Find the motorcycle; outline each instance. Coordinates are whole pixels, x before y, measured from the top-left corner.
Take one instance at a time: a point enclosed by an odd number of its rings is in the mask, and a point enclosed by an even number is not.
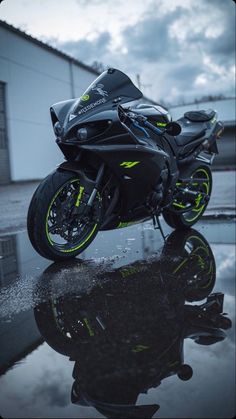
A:
[[[36,323],[41,334],[45,340],[54,350],[67,357],[74,363],[73,376],[74,380],[71,392],[71,400],[74,404],[93,407],[106,417],[151,418],[161,406],[157,404],[135,405],[139,395],[159,386],[167,378],[176,374],[180,380],[191,380],[193,373],[192,367],[184,362],[184,343],[187,338],[202,346],[215,344],[222,341],[227,337],[225,330],[232,328],[231,320],[223,313],[224,293],[212,293],[215,284],[216,274],[214,257],[209,245],[202,235],[192,229],[182,234],[174,231],[165,242],[162,253],[144,264],[140,261],[114,270],[101,273],[92,287],[79,292],[67,291],[66,295],[58,295],[54,289],[56,279],[60,276],[60,283],[79,275],[84,262],[74,261],[68,269],[68,263],[54,264],[45,270],[41,280],[51,285],[50,298],[36,306],[34,310]],[[192,303],[200,300],[199,304]]]
[[[176,122],[172,122],[167,110],[160,106],[140,104],[132,107],[127,105],[141,98],[142,94],[127,76],[119,70],[110,68],[102,73],[88,88],[79,99],[72,99],[52,105],[50,111],[57,144],[64,155],[66,161],[61,164],[40,183],[32,198],[28,211],[27,224],[30,241],[38,253],[44,257],[53,260],[66,260],[79,254],[88,247],[99,231],[124,227],[153,218],[154,227],[162,230],[159,219],[161,213],[166,221],[173,229],[186,229],[195,224],[203,214],[208,204],[212,189],[212,179],[210,165],[218,150],[216,140],[223,131],[223,124],[217,120],[217,112],[212,110],[187,112]],[[202,154],[208,153],[209,158]]]

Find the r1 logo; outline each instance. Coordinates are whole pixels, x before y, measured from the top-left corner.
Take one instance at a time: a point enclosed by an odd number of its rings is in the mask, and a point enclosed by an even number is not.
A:
[[[127,169],[131,168],[140,163],[140,161],[135,161],[127,162],[125,161],[123,162],[119,165]]]

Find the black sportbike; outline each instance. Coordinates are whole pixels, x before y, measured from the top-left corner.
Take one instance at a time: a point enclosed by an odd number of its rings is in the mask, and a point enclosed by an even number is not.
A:
[[[217,114],[214,110],[188,112],[176,122],[172,122],[169,113],[160,106],[140,104],[132,107],[132,103],[142,97],[142,93],[136,88],[127,75],[116,69],[107,69],[93,82],[79,99],[73,99],[58,103],[51,107],[51,116],[57,143],[65,157],[65,161],[43,180],[34,194],[28,212],[28,231],[32,246],[44,257],[54,260],[64,260],[78,255],[92,242],[99,230],[110,230],[153,218],[154,226],[160,227],[158,216],[162,213],[165,220],[172,228],[182,229],[189,227],[196,223],[206,208],[210,198],[212,187],[212,179],[210,165],[217,150],[216,138],[223,132],[223,124],[217,120]]]

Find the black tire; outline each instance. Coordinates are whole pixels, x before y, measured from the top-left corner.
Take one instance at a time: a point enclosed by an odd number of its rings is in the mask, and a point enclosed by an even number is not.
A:
[[[203,214],[207,207],[208,202],[198,208],[197,207],[192,211],[184,213],[178,213],[171,207],[163,211],[163,216],[167,224],[171,227],[175,229],[187,229],[196,224]],[[180,178],[188,178],[193,177],[200,173],[200,175],[206,177],[206,186],[203,185],[198,191],[207,193],[210,197],[212,189],[212,175],[209,166],[196,161],[189,166],[183,168],[180,172]],[[197,214],[191,215],[195,210]]]
[[[71,356],[74,351],[74,343],[71,338],[68,337],[60,326],[57,320],[53,314],[53,301],[49,301],[51,302],[46,302],[41,304],[34,309],[34,314],[36,323],[40,333],[49,346],[59,353],[66,356]]]
[[[81,241],[78,240],[75,246],[69,247],[69,243],[61,244],[54,243],[49,234],[48,221],[50,218],[50,212],[57,199],[61,200],[61,206],[63,205],[63,201],[61,197],[66,187],[75,187],[80,181],[75,173],[67,171],[59,171],[57,170],[46,177],[37,188],[32,198],[28,211],[27,224],[28,234],[31,242],[35,250],[42,256],[50,260],[57,261],[63,261],[73,258],[82,252],[94,239],[99,230],[99,226],[102,214],[102,205],[100,201],[100,198],[96,197],[96,220],[92,225],[92,221],[90,230],[87,234],[87,231],[90,227],[90,223],[87,223],[86,230],[85,227],[81,228]],[[68,199],[70,199],[71,193],[70,195],[65,195],[64,203]]]

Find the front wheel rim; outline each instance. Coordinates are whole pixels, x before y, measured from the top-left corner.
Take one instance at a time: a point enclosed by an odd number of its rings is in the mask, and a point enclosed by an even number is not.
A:
[[[75,217],[71,226],[63,213],[64,210],[70,214],[74,207],[78,196],[78,191],[80,183],[79,179],[71,179],[64,184],[56,193],[50,202],[46,216],[45,229],[48,243],[56,250],[63,253],[69,253],[80,250],[90,239],[94,234],[98,227],[97,213],[100,206],[100,200],[98,196],[95,198],[94,207],[90,210],[92,211],[90,220],[84,222],[80,219]],[[60,211],[61,213],[61,218],[60,222],[58,221]]]

